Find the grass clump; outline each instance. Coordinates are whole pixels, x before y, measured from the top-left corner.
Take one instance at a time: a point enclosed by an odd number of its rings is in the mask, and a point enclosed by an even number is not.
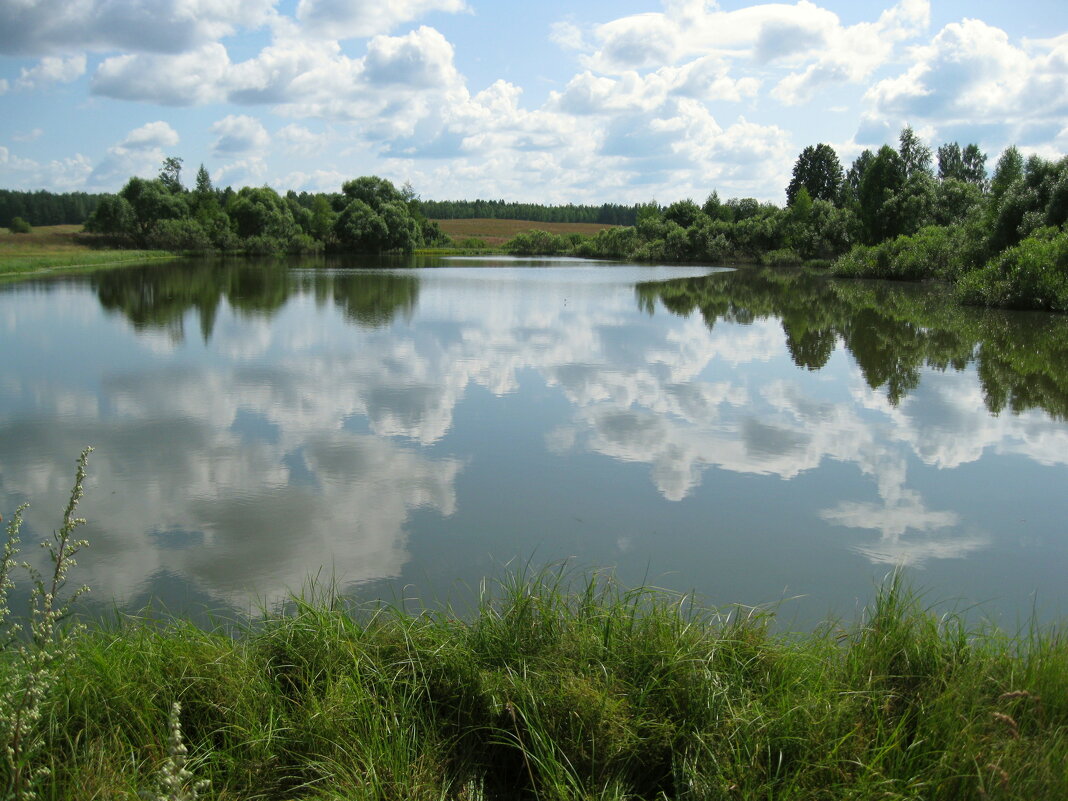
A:
[[[890,577],[859,621],[848,627],[830,624],[806,636],[776,634],[768,611],[706,609],[689,598],[650,588],[625,589],[606,573],[578,574],[561,567],[531,574],[522,570],[481,588],[474,612],[460,617],[446,606],[414,613],[383,605],[359,608],[316,586],[235,632],[129,617],[82,630],[63,629],[60,660],[40,685],[31,731],[12,762],[12,726],[2,730],[7,757],[0,774],[9,797],[31,797],[18,784],[48,798],[136,798],[145,786],[153,799],[514,799],[1023,799],[1068,797],[1068,643],[1055,628],[1011,637],[991,628],[969,629],[960,617],[934,615],[897,575]],[[5,691],[26,686],[30,660],[12,639],[0,660],[0,680]],[[68,530],[84,470],[84,458],[56,554],[74,547]],[[15,536],[0,563],[0,583],[8,582]]]

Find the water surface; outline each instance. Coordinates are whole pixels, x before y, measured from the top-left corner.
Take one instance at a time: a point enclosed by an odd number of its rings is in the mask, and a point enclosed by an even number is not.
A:
[[[850,618],[885,572],[903,564],[933,602],[974,603],[1009,627],[1034,609],[1044,621],[1065,616],[1068,555],[1068,322],[1059,316],[966,310],[950,305],[938,288],[840,281],[793,271],[616,265],[568,260],[424,260],[422,270],[377,263],[182,262],[0,288],[0,512],[31,500],[22,540],[33,543],[57,526],[80,448],[95,445],[83,511],[92,547],[78,560],[77,579],[92,585],[97,603],[223,608],[276,597],[317,575],[365,597],[445,599],[519,561],[540,564],[570,558],[582,566],[614,567],[623,580],[696,591],[710,603],[781,604],[781,616],[802,627],[830,613]]]

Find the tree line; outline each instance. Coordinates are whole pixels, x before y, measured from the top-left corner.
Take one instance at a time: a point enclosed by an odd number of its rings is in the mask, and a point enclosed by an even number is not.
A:
[[[901,131],[897,149],[889,145],[862,152],[846,170],[829,144],[805,147],[795,161],[785,207],[748,198],[722,200],[714,190],[700,207],[691,198],[663,206],[653,202],[639,206],[634,227],[605,229],[589,239],[567,238],[536,230],[519,236],[506,245],[516,253],[572,253],[578,256],[676,262],[756,261],[766,264],[807,264],[829,267],[835,275],[910,280],[933,278],[952,282],[962,303],[1068,312],[1068,157],[1055,161],[1033,155],[1025,159],[1015,146],[1005,150],[988,176],[985,154],[974,144],[945,143],[934,151],[908,127]]]
[[[10,227],[15,219],[19,218],[35,225],[82,224],[95,209],[105,195],[80,192],[64,193],[55,193],[47,191],[24,191],[0,189],[0,227]]]
[[[84,225],[87,232],[109,236],[115,243],[175,251],[243,252],[248,254],[313,253],[332,250],[378,253],[390,251],[409,252],[418,247],[448,242],[436,224],[424,217],[409,186],[400,191],[389,181],[372,175],[344,182],[339,193],[279,193],[268,186],[216,189],[202,164],[192,189],[186,189],[181,180],[182,160],[174,157],[166,159],[157,179],[131,178],[118,194],[103,197]]]
[[[606,203],[599,205],[550,205],[477,199],[473,201],[463,200],[448,200],[444,201],[424,200],[418,202],[423,215],[431,219],[502,219],[557,223],[595,223],[626,226],[635,225],[639,204],[630,206],[613,203]]]

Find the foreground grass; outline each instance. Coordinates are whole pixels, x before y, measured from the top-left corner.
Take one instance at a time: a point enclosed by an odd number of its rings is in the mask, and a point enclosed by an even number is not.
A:
[[[722,616],[690,605],[689,600],[647,589],[625,590],[602,576],[548,572],[531,577],[514,576],[484,594],[477,613],[463,621],[445,611],[410,614],[387,608],[352,612],[330,595],[312,593],[236,634],[128,618],[75,636],[72,657],[42,707],[45,743],[39,753],[50,769],[41,798],[136,798],[138,789],[149,787],[167,755],[168,711],[179,700],[193,774],[212,783],[208,797],[223,799],[865,799],[1068,798],[1068,643],[1054,630],[1009,637],[994,631],[968,631],[957,618],[936,619],[896,578],[883,589],[861,620],[847,630],[831,625],[804,637],[773,635],[764,614]]]
[[[0,280],[11,280],[56,271],[76,271],[126,263],[138,263],[163,258],[173,258],[174,254],[161,251],[106,249],[94,249],[92,240],[81,233],[81,225],[37,226],[30,234],[12,234],[5,229],[0,230]]]

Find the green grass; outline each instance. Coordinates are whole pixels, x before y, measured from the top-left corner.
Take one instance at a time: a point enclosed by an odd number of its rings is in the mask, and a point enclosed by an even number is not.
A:
[[[898,578],[890,580],[861,619],[847,628],[830,624],[809,635],[774,635],[768,614],[716,613],[682,597],[647,588],[625,589],[603,574],[574,574],[562,569],[509,577],[482,593],[476,612],[462,620],[445,609],[408,613],[387,607],[353,610],[342,599],[314,590],[238,632],[206,631],[179,620],[168,624],[130,618],[77,635],[73,658],[44,704],[45,746],[40,752],[52,770],[41,798],[132,799],[151,783],[166,756],[168,711],[179,700],[194,775],[211,780],[212,799],[962,799],[1068,798],[1068,642],[1054,629],[1011,636],[932,615]]]
[[[56,271],[64,272],[98,268],[122,264],[143,263],[154,260],[175,258],[176,254],[160,251],[119,250],[91,251],[50,255],[28,255],[0,256],[0,278],[25,277]]]
[[[0,281],[16,280],[54,272],[72,272],[85,271],[122,264],[127,265],[165,258],[174,258],[176,254],[160,251],[110,249],[100,248],[94,237],[81,233],[81,225],[36,226],[30,234],[9,234],[5,228],[0,233]]]

